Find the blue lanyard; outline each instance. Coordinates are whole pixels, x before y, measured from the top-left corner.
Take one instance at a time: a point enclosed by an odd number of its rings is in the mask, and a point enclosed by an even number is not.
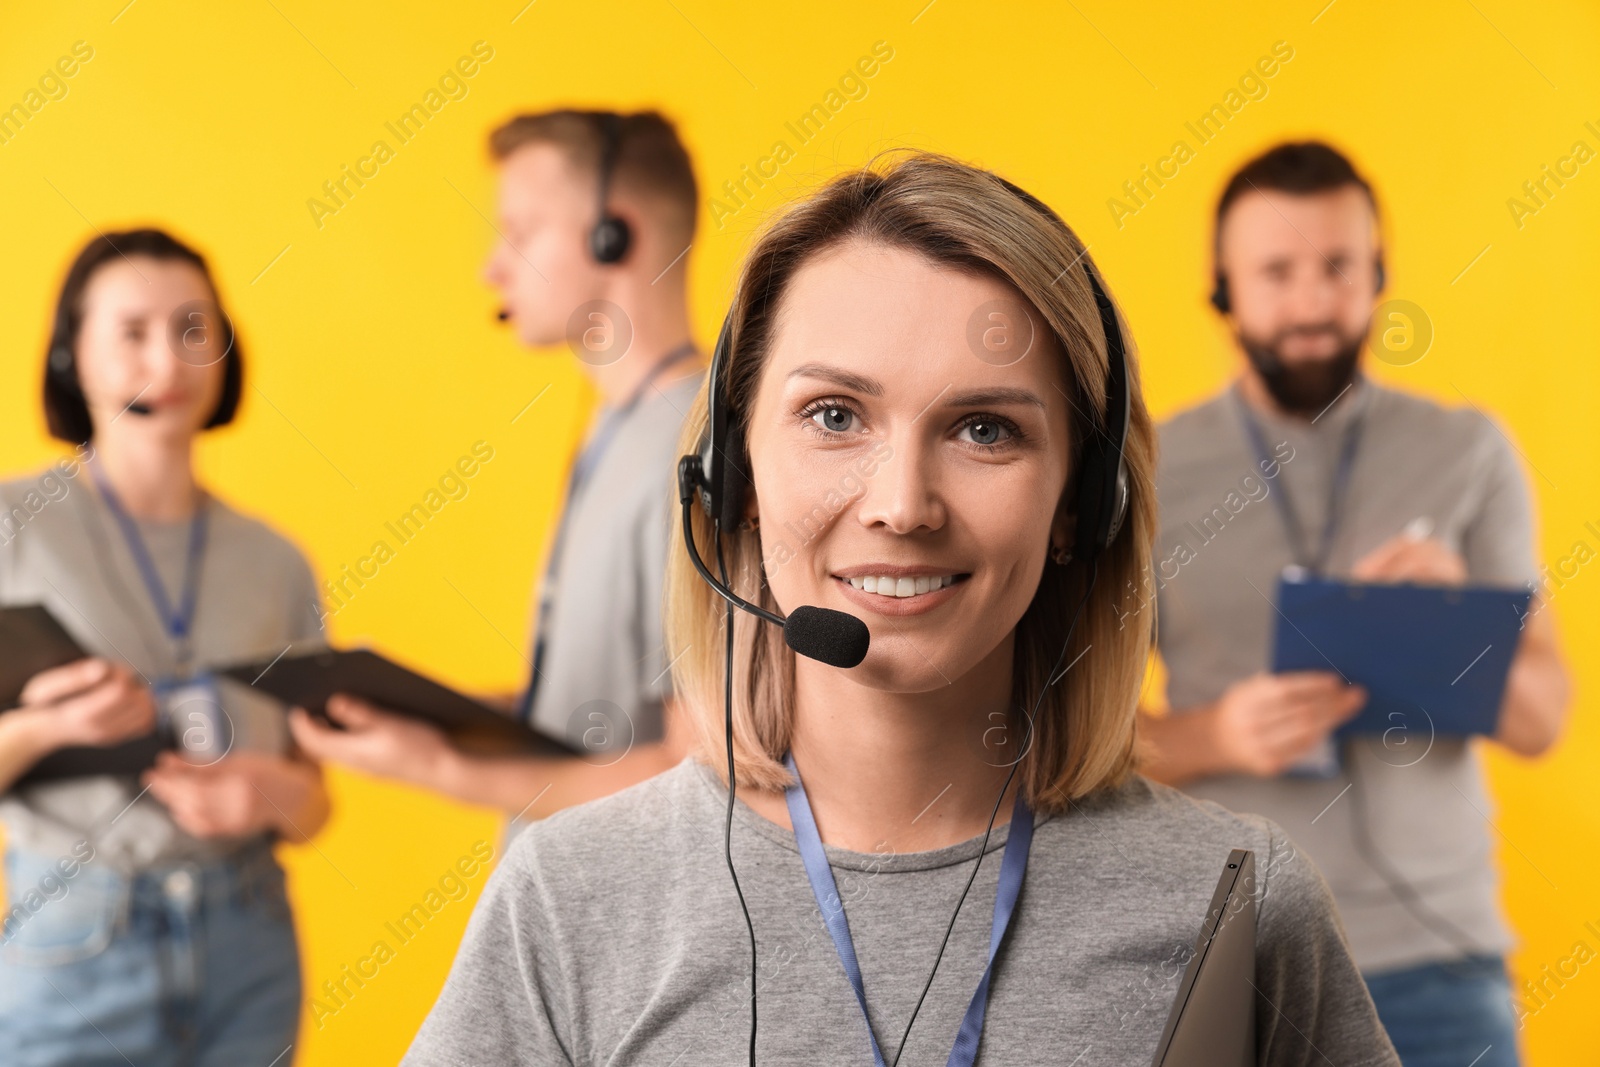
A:
[[[1317,575],[1323,574],[1330,556],[1363,427],[1364,416],[1358,413],[1345,432],[1338,463],[1330,490],[1325,520],[1316,556],[1310,556],[1306,549],[1304,531],[1290,498],[1286,484],[1280,483],[1271,494],[1290,543],[1291,553],[1295,563]],[[1262,469],[1272,462],[1263,432],[1236,385],[1234,395],[1239,415]]]
[[[555,577],[565,543],[569,517],[577,495],[600,461],[622,423],[638,404],[648,390],[670,366],[680,363],[696,354],[694,342],[688,341],[664,355],[622,405],[607,413],[575,461],[569,477],[563,508],[540,587],[539,608],[535,628],[535,638],[529,682],[518,707],[517,718],[525,722],[530,719],[546,643],[546,625],[555,594]]]
[[[89,467],[101,495],[117,523],[127,547],[136,564],[164,630],[177,643],[180,666],[185,666],[189,656],[189,644],[198,598],[201,570],[208,532],[209,498],[203,495],[190,522],[184,581],[177,607],[170,601],[147,545],[135,522],[124,507],[97,464],[90,463]]]
[[[871,1027],[864,986],[843,906],[792,754],[786,754],[784,763],[796,782],[786,790],[786,801],[807,876],[842,965],[854,991],[866,1025],[876,1067],[885,1067],[885,1061]],[[1024,878],[1033,834],[1033,813],[1018,790],[999,877],[987,966],[966,1010],[946,1067],[970,1067],[974,1063],[984,1023],[995,957],[1009,927]]]
[[[584,447],[574,464],[568,484],[567,500],[571,501],[602,458],[620,425],[639,403],[648,390],[668,368],[693,356],[697,351],[693,342],[689,341],[663,356],[622,405],[607,413],[591,439]]]

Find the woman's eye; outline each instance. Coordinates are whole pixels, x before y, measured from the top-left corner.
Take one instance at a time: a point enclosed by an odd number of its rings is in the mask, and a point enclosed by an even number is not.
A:
[[[1005,440],[1009,431],[997,421],[981,419],[977,419],[967,423],[962,432],[969,435],[969,440],[978,445],[990,446],[998,444]]]
[[[813,422],[825,429],[832,432],[846,432],[850,427],[854,414],[847,409],[831,406],[818,411],[811,416]]]

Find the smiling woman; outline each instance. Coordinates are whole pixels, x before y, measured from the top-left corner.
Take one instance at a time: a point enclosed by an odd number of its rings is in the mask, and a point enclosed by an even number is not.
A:
[[[713,373],[686,425],[684,470],[717,463],[704,515],[684,490],[685,528],[668,575],[667,614],[676,692],[702,735],[698,755],[651,782],[541,822],[519,838],[489,882],[446,987],[405,1062],[764,1062],[1009,1064],[1150,1061],[1165,1012],[1127,1013],[1117,997],[1178,947],[1191,945],[1230,848],[1254,849],[1261,874],[1254,983],[1271,1006],[1256,1015],[1260,1064],[1397,1063],[1350,957],[1324,880],[1272,822],[1196,802],[1134,774],[1133,723],[1150,631],[1119,625],[1117,597],[1151,567],[1153,432],[1117,313],[1081,240],[1041,203],[992,174],[941,156],[916,155],[839,176],[777,221],[748,254]],[[863,660],[847,669],[796,654],[769,619],[805,608],[855,616],[871,635]],[[1012,360],[969,342],[969,323],[999,306],[1037,340]],[[724,582],[769,615],[732,614],[690,563],[691,550],[715,560]],[[820,518],[781,568],[763,565],[799,517]],[[838,490],[868,456],[881,461],[836,508]]]

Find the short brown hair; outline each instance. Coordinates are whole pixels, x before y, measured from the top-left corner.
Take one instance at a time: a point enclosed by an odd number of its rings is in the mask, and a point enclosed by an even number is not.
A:
[[[1086,440],[1106,419],[1109,365],[1106,336],[1088,278],[1078,264],[1091,261],[1082,240],[1009,190],[996,175],[944,156],[917,152],[887,167],[874,164],[838,176],[785,213],[759,238],[744,261],[730,314],[725,388],[733,412],[749,412],[770,349],[783,296],[802,265],[850,238],[910,250],[939,265],[999,280],[1016,289],[1056,335],[1071,405],[1085,415],[1073,425],[1068,493],[1074,492]],[[1044,691],[1038,718],[1019,768],[1021,787],[1035,810],[1059,812],[1073,799],[1119,783],[1134,771],[1135,714],[1149,649],[1151,626],[1125,623],[1120,605],[1130,590],[1142,588],[1150,567],[1156,518],[1154,494],[1155,437],[1130,347],[1128,362],[1131,402],[1125,452],[1130,501],[1122,532],[1090,570],[1085,561],[1044,568],[1031,603],[1017,622],[1011,700],[1030,709]],[[734,629],[733,732],[738,783],[776,791],[789,783],[781,761],[792,733],[794,657],[778,628],[738,612]],[[725,776],[725,766],[711,758],[723,739],[723,603],[699,577],[688,559],[681,526],[675,525],[666,578],[666,631],[669,650],[683,649],[673,667],[674,690],[697,731],[699,756]],[[762,568],[760,533],[741,528],[719,531],[730,586],[771,611],[777,608]],[[680,452],[695,452],[708,421],[708,381],[687,416]],[[1084,604],[1064,659],[1073,666],[1052,686],[1046,686],[1075,608]],[[690,513],[694,537],[704,555],[712,550],[712,521],[697,507]]]
[[[1323,141],[1282,143],[1250,160],[1232,176],[1218,201],[1215,217],[1215,228],[1219,237],[1225,215],[1234,202],[1248,192],[1269,189],[1294,195],[1311,195],[1355,185],[1364,192],[1376,218],[1378,207],[1373,189],[1345,155]]]
[[[518,115],[495,129],[488,140],[492,157],[500,163],[528,144],[553,144],[564,150],[571,164],[597,181],[604,144],[604,125],[611,120],[617,123],[616,157],[612,168],[611,187],[624,195],[649,200],[666,209],[660,221],[687,242],[693,238],[698,204],[698,189],[690,158],[671,122],[655,111],[620,114],[610,111],[560,110]]]
[[[244,371],[244,355],[207,262],[200,252],[160,229],[148,228],[101,234],[89,240],[71,263],[59,293],[46,354],[42,396],[48,430],[54,438],[82,446],[91,440],[94,429],[77,370],[76,345],[85,314],[84,297],[90,281],[100,268],[119,258],[142,257],[154,260],[184,262],[196,268],[210,287],[218,307],[226,352],[223,358],[223,382],[217,407],[204,425],[205,429],[226,425],[234,419],[241,400]]]

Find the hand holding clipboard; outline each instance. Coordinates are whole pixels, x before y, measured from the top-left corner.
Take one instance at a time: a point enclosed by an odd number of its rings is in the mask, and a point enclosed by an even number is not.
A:
[[[35,604],[0,607],[0,691],[0,714],[39,710],[48,716],[47,750],[11,781],[0,787],[93,774],[136,774],[150,766],[167,742],[156,729],[156,707],[149,689],[130,668],[90,656],[44,606]]]
[[[1432,735],[1493,735],[1523,620],[1530,608],[1531,590],[1476,586],[1384,584],[1311,577],[1289,571],[1279,580],[1272,666],[1274,671],[1329,670],[1368,690],[1368,704],[1335,734],[1381,734],[1397,729],[1426,730]]]

